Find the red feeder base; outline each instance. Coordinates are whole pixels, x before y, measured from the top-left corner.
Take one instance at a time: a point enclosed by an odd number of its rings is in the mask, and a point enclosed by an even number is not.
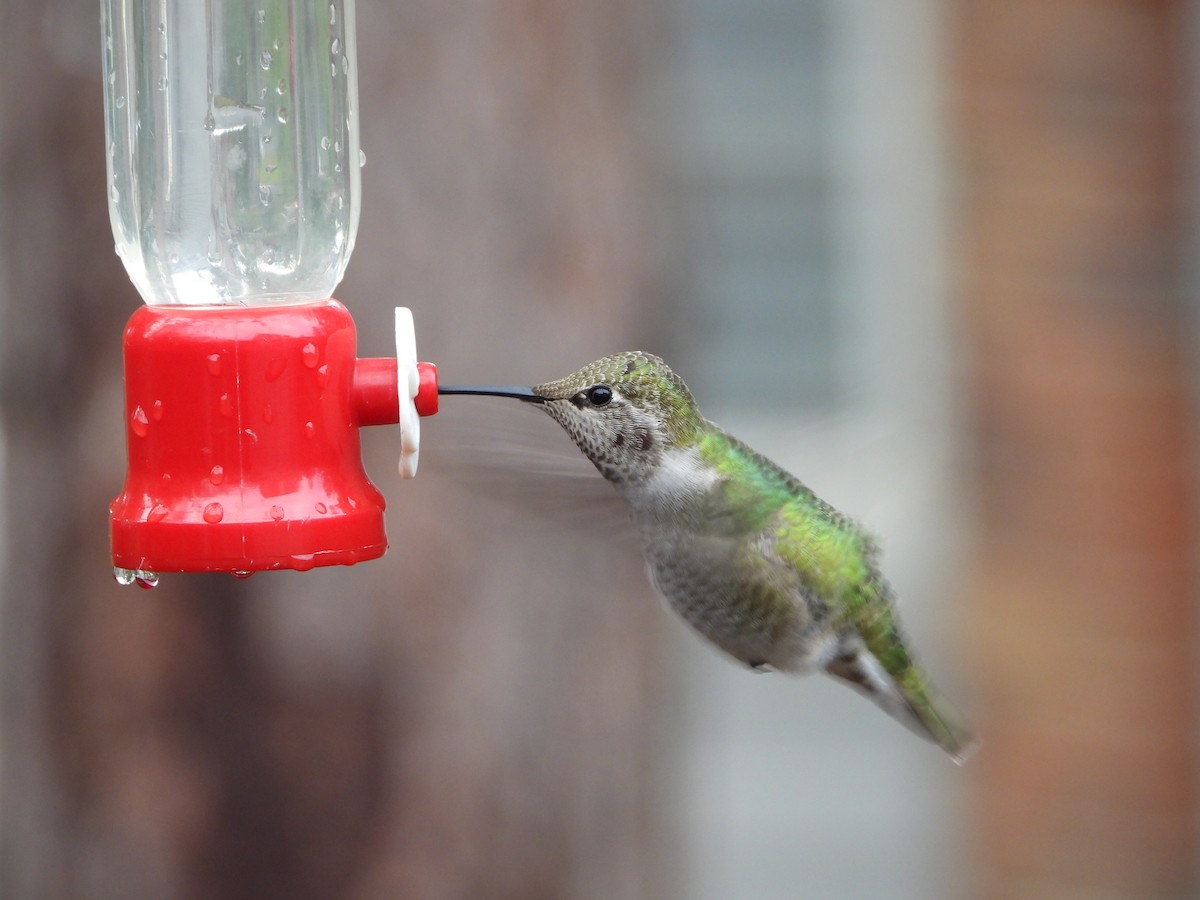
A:
[[[240,308],[142,307],[130,318],[124,337],[128,466],[124,489],[109,508],[113,565],[129,570],[242,572],[353,563],[382,556],[387,546],[383,517],[385,501],[362,469],[358,429],[364,416],[372,423],[396,422],[397,406],[388,407],[386,396],[389,377],[395,405],[395,360],[362,360],[370,389],[356,388],[356,330],[348,311],[334,300],[295,306]]]

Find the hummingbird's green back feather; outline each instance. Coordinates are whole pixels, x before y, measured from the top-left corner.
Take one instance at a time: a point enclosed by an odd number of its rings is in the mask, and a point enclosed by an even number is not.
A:
[[[714,426],[699,441],[700,457],[720,474],[723,506],[735,510],[748,530],[772,529],[777,552],[801,574],[806,584],[828,601],[838,600],[850,590],[873,576],[873,561],[877,553],[873,540],[851,520],[820,499],[799,480],[731,435]]]

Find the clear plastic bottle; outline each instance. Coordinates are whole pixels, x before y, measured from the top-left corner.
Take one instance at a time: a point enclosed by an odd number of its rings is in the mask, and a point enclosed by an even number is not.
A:
[[[353,0],[102,0],[109,205],[117,251],[144,300],[150,305],[237,306],[304,302],[329,298],[342,276],[353,247],[359,217],[361,152],[359,148]]]

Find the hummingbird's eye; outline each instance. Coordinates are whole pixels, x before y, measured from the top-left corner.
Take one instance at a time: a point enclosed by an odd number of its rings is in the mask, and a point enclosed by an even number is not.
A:
[[[598,407],[602,407],[606,405],[611,401],[613,394],[612,389],[605,385],[597,385],[588,389],[585,393],[587,401],[592,405]]]

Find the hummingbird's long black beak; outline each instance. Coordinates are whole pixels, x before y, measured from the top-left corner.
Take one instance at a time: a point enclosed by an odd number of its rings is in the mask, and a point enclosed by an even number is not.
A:
[[[546,402],[546,398],[535,393],[531,388],[519,386],[439,385],[438,390],[439,395],[470,395],[507,397],[519,399],[527,402],[540,403]]]

